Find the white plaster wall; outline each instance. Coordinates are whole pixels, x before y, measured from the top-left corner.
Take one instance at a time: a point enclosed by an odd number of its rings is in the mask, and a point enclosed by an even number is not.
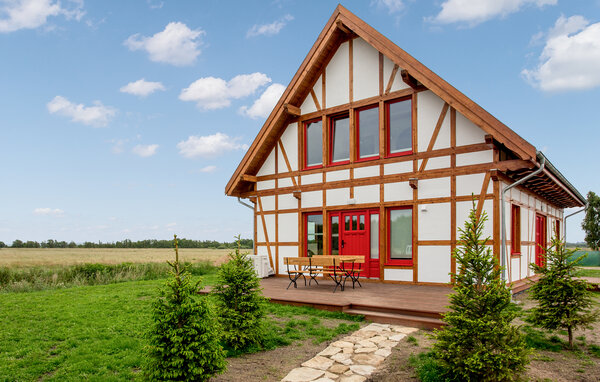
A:
[[[366,186],[359,186],[354,188],[354,197],[358,204],[367,203],[379,203],[380,199],[380,189],[379,185],[370,185]]]
[[[457,196],[470,196],[474,193],[476,197],[480,195],[483,184],[485,177],[485,173],[480,173],[476,174],[462,175],[456,177],[456,190]],[[488,185],[487,193],[493,193],[493,182],[491,179]]]
[[[286,152],[289,163],[292,171],[298,171],[298,123],[290,123],[287,127],[281,137],[281,141]],[[278,150],[278,154],[279,156],[278,161],[279,173],[287,172],[287,168],[286,163],[281,150]]]
[[[294,194],[282,194],[278,195],[279,200],[278,201],[278,206],[280,210],[283,209],[296,209],[298,206],[298,200],[292,195]]]
[[[450,177],[442,177],[444,178],[426,179],[422,179],[418,181],[418,193],[419,199],[432,198],[445,197],[449,197],[451,193],[451,181]]]
[[[292,187],[293,185],[293,183],[291,177],[286,177],[284,178],[280,178],[278,181],[278,186],[279,188]]]
[[[325,80],[326,78],[326,106],[327,108],[343,104],[349,103],[349,51],[348,42],[344,42],[339,47],[327,66]]]
[[[363,167],[355,168],[354,171],[354,177],[355,179],[368,177],[372,177],[379,176],[380,172],[379,166],[369,166],[367,167]]]
[[[262,196],[260,198],[263,210],[264,211],[271,211],[275,210],[275,196]]]
[[[456,165],[459,166],[473,165],[477,164],[488,163],[493,162],[493,150],[489,150],[485,151],[482,151],[469,153],[459,154],[456,155]]]
[[[450,157],[448,156],[442,156],[444,157],[439,157],[429,158],[426,165],[425,170],[425,171],[430,170],[448,168],[450,168],[451,164]],[[418,168],[420,168],[423,161],[424,160],[419,160],[418,163]]]
[[[456,112],[456,142],[457,146],[470,145],[468,144],[484,143],[486,134],[483,130],[466,118],[460,113]]]
[[[326,181],[329,182],[344,180],[349,180],[350,178],[350,172],[347,168],[346,170],[342,170],[327,172],[326,175]]]
[[[451,251],[450,246],[419,246],[418,253],[419,258],[418,265],[418,282],[447,283],[451,282],[449,274],[451,270]]]
[[[279,254],[279,270],[278,274],[285,275],[287,275],[287,266],[285,265],[284,258],[289,257],[298,257],[298,247],[296,246],[280,246],[278,256]]]
[[[350,196],[349,188],[339,188],[337,189],[330,189],[326,190],[326,198],[327,206],[331,206],[346,205]]]
[[[273,149],[270,153],[265,161],[257,173],[257,176],[271,175],[275,173],[275,150]]]
[[[384,175],[394,174],[407,173],[412,173],[413,171],[413,161],[402,161],[400,162],[399,162],[384,164]]]
[[[379,52],[368,43],[361,38],[356,38],[353,42],[353,96],[354,100],[358,100],[379,95]]]
[[[318,183],[322,183],[323,179],[323,177],[321,173],[317,173],[313,174],[303,175],[301,177],[301,184],[304,185]]]
[[[268,180],[266,181],[258,181],[256,185],[256,189],[258,190],[262,190],[271,189],[275,188],[275,180]]]
[[[395,281],[402,281],[413,282],[413,269],[384,269],[384,280]]]
[[[298,242],[298,213],[286,213],[284,214],[279,214],[278,219],[278,240],[281,242]]]
[[[418,145],[418,152],[426,151],[431,139],[444,104],[444,101],[431,91],[418,92],[417,123]],[[448,108],[441,128],[439,132],[435,143],[432,149],[441,149],[450,147],[450,112]]]
[[[318,191],[303,192],[301,195],[301,208],[322,207],[323,205],[323,195],[322,191],[318,190]]]
[[[384,201],[387,202],[396,201],[413,200],[413,190],[407,182],[399,182],[397,183],[388,183],[384,184]]]
[[[389,81],[391,74],[393,70],[394,64],[390,59],[384,56],[383,78],[384,92]],[[410,87],[401,79],[401,72],[402,68],[399,67],[395,76],[392,86],[390,90],[391,92],[404,89]]]
[[[301,107],[301,113],[304,114],[317,111],[317,109],[311,94],[309,93],[305,99]],[[321,107],[323,106],[322,97],[322,76],[319,77],[313,86],[313,90],[318,101]]]
[[[463,202],[456,202],[456,209],[457,215],[456,219],[457,229],[456,238],[459,239],[460,235],[458,228],[464,228],[465,221],[469,218],[469,214],[472,207],[473,206],[471,201],[467,201]],[[484,202],[483,211],[487,212],[488,219],[485,223],[483,233],[483,237],[489,237],[493,239],[493,200],[487,200]],[[477,200],[476,205],[477,207]]]
[[[267,233],[270,244],[275,241],[275,219],[274,215],[264,215],[265,220],[265,224],[267,228]],[[259,216],[257,216],[257,242],[265,242],[264,230],[262,223],[262,218]]]
[[[451,240],[451,207],[450,203],[436,203],[430,204],[418,205],[418,240]],[[427,211],[422,211],[424,206]]]

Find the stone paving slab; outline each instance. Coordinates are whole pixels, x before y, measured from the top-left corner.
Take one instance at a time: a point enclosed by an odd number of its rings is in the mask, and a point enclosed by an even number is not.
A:
[[[403,326],[373,323],[341,339],[332,343],[317,355],[303,363],[301,367],[293,369],[281,382],[364,382],[370,375],[374,373],[377,369],[391,353],[391,349],[396,346],[409,334],[419,329]]]

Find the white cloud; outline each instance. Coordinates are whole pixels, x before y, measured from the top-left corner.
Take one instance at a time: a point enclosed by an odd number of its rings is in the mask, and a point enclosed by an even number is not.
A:
[[[217,156],[229,151],[238,150],[248,150],[248,145],[235,142],[239,139],[231,138],[227,134],[219,133],[214,133],[216,134],[205,136],[190,136],[187,140],[179,142],[177,146],[181,155],[187,158],[202,157],[212,157]]]
[[[164,91],[165,89],[164,85],[160,82],[155,82],[147,81],[143,78],[137,81],[128,83],[128,84],[120,88],[120,92],[136,95],[142,97],[146,97],[154,92],[159,90]]]
[[[540,8],[546,5],[556,5],[558,0],[447,0],[441,5],[442,9],[439,14],[431,19],[432,21],[444,24],[457,23],[464,23],[473,26],[496,17],[504,17],[509,14],[517,12],[523,7],[529,5],[536,6]]]
[[[276,83],[269,86],[257,100],[249,107],[243,106],[239,109],[240,113],[254,119],[259,118],[266,118],[271,112],[285,90],[285,86],[281,84]]]
[[[59,217],[64,215],[64,211],[60,209],[56,208],[57,209],[47,208],[35,208],[33,212],[34,215],[45,216],[55,216]]]
[[[199,172],[204,173],[210,173],[214,172],[217,168],[217,167],[213,165],[208,165],[210,166],[206,166],[200,169]]]
[[[157,33],[150,37],[143,36],[136,34],[129,37],[123,44],[133,51],[138,50],[145,50],[149,55],[150,60],[157,62],[161,62],[179,66],[191,65],[195,63],[197,56],[201,54],[200,46],[202,42],[201,37],[206,33],[200,29],[192,30],[183,23],[179,22],[170,22],[163,31]]]
[[[57,114],[70,117],[73,122],[78,122],[97,127],[105,127],[116,114],[117,110],[114,108],[108,106],[104,106],[100,101],[94,101],[94,106],[86,106],[82,104],[74,104],[67,99],[61,96],[57,96],[47,104],[48,111],[52,114]]]
[[[255,24],[247,31],[246,36],[247,38],[254,37],[261,35],[270,36],[278,34],[281,30],[288,22],[293,20],[295,18],[287,13],[286,15],[270,24]]]
[[[523,77],[532,85],[544,91],[557,91],[580,90],[588,89],[600,86],[600,32],[600,23],[590,24],[584,17],[576,15],[568,18],[562,16],[558,18],[554,26],[547,34],[544,48],[539,58],[539,64],[531,70],[526,69],[522,71]]]
[[[219,78],[211,77],[204,77],[197,80],[181,91],[179,99],[183,101],[191,101],[196,102],[198,107],[202,109],[209,110],[217,109],[226,107],[231,104],[231,99],[237,99],[245,97],[255,93],[258,89],[271,81],[271,79],[263,73],[256,72],[251,74],[238,75],[228,81]]]
[[[62,15],[67,19],[75,19],[79,22],[85,13],[83,10],[83,0],[73,0],[68,4],[72,6],[64,9],[59,1],[47,0],[0,0],[0,33],[4,33],[13,32],[22,29],[35,29],[47,23],[48,17]]]
[[[372,0],[370,5],[374,5],[378,8],[387,10],[390,14],[398,13],[402,11],[404,8],[404,4],[403,0]]]
[[[157,150],[159,146],[158,144],[154,144],[146,145],[138,144],[132,148],[132,152],[137,155],[141,157],[149,157],[155,155]]]
[[[128,139],[115,139],[110,141],[113,143],[111,150],[114,154],[119,154],[123,152],[124,150],[124,146],[128,141]]]

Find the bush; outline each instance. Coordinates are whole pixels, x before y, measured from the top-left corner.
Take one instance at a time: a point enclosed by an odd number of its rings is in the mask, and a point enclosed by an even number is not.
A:
[[[253,268],[252,261],[245,253],[240,253],[239,236],[238,239],[238,246],[234,252],[229,255],[229,261],[223,264],[217,274],[217,281],[213,288],[213,292],[216,298],[221,323],[223,327],[223,339],[227,347],[236,351],[261,344],[265,335],[264,331],[265,299],[262,295],[259,280]]]
[[[454,254],[460,271],[455,274],[454,294],[450,296],[451,310],[444,315],[443,320],[449,325],[435,334],[437,341],[433,347],[433,355],[444,372],[447,380],[476,381],[512,381],[517,379],[528,362],[528,350],[522,336],[517,328],[511,325],[511,321],[515,318],[517,310],[511,308],[511,291],[500,277],[501,269],[491,251],[485,244],[489,238],[482,239],[484,224],[487,219],[485,212],[478,218],[474,204],[469,217],[461,231],[460,244]]]
[[[199,287],[199,281],[192,283],[191,276],[185,265],[181,267],[178,257],[177,239],[175,235],[175,243],[176,261],[168,264],[172,269],[172,276],[166,283],[165,288],[161,290],[161,296],[153,305],[153,325],[148,335],[150,344],[147,349],[148,353],[145,373],[149,380],[172,381],[207,381],[214,375],[224,371],[226,364],[222,347],[219,342],[220,334],[218,323],[207,297],[197,299],[196,294]]]

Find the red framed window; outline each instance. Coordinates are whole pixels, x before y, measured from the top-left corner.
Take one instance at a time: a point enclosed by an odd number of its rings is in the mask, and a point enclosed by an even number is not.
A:
[[[304,217],[304,233],[305,231],[304,244],[305,251],[304,255],[309,257],[315,255],[323,255],[323,217],[322,213],[307,213]]]
[[[356,110],[355,120],[357,135],[357,161],[361,161],[375,159],[379,158],[379,108],[377,104]]]
[[[330,164],[345,164],[350,162],[350,121],[349,117],[346,113],[345,115],[341,115],[330,117],[329,121],[330,127],[329,142],[330,140],[329,160]]]
[[[411,154],[413,152],[412,143],[412,106],[411,98],[404,98],[398,100],[390,101],[385,104],[386,138],[387,156],[398,156]]]
[[[322,166],[323,162],[322,121],[321,119],[315,119],[304,123],[304,164],[303,168],[306,169],[317,168]]]
[[[413,231],[413,207],[399,207],[397,208],[391,208],[387,210],[388,227],[387,238],[388,242],[387,263],[393,265],[402,265],[413,266],[413,261],[412,251],[413,245],[412,233]]]
[[[511,255],[521,255],[521,221],[520,206],[516,205],[512,205],[511,212]]]

